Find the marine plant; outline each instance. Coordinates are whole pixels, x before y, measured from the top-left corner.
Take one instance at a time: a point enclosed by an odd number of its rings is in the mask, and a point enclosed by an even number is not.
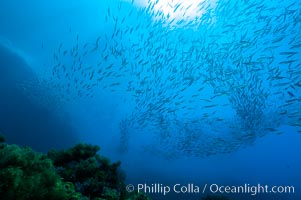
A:
[[[56,150],[49,151],[48,154],[37,153],[28,147],[21,147],[17,145],[10,145],[5,143],[4,137],[0,135],[0,195],[1,199],[10,200],[30,200],[34,199],[45,200],[151,200],[145,194],[134,192],[129,194],[125,189],[125,176],[119,167],[121,162],[111,163],[109,159],[101,156],[97,153],[100,147],[87,144],[79,144],[69,149],[60,151]]]
[[[121,188],[121,180],[119,177],[117,169],[121,163],[113,163],[111,164],[109,160],[97,154],[100,147],[86,144],[79,144],[74,147],[67,150],[59,151],[53,150],[48,153],[49,158],[51,158],[56,168],[59,175],[66,181],[74,183],[77,191],[81,192],[84,196],[88,196],[92,199],[99,197],[106,197],[110,194],[110,195],[114,200],[115,192],[117,197]]]
[[[96,153],[101,149],[97,146],[86,144],[79,144],[69,149],[61,151],[53,150],[48,152],[48,157],[52,159],[59,175],[66,181],[74,183],[75,190],[80,192],[84,197],[88,197],[93,200],[105,199],[112,200],[121,200],[125,199],[132,200],[144,200],[149,199],[143,194],[135,194],[137,193],[130,194],[124,189],[125,183],[124,184],[125,177],[124,173],[119,169],[121,162],[111,163],[110,160]]]
[[[0,147],[0,195],[1,199],[12,200],[18,199],[19,200],[46,199],[51,200],[75,200],[80,199],[81,195],[72,188],[72,183],[63,182],[61,178],[57,174],[52,162],[46,155],[35,152],[28,147],[21,147],[14,145],[2,144]]]

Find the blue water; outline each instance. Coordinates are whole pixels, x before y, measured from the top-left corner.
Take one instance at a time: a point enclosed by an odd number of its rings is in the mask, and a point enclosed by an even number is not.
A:
[[[263,194],[229,192],[223,194],[236,199],[301,199],[301,77],[301,3],[296,0],[281,1],[231,0],[194,1],[190,3],[183,1],[144,0],[128,1],[107,0],[41,1],[2,0],[0,7],[0,131],[5,134],[8,142],[31,146],[38,151],[47,151],[53,148],[67,148],[79,142],[85,142],[100,145],[102,155],[122,161],[122,168],[127,174],[127,183],[136,187],[140,184],[167,186],[172,189],[175,184],[199,186],[200,192],[170,192],[166,194],[147,191],[154,199],[201,199],[204,187],[209,194],[215,192],[209,190],[210,186],[248,186],[268,185],[269,189],[274,186],[294,186],[294,193],[283,192]]]

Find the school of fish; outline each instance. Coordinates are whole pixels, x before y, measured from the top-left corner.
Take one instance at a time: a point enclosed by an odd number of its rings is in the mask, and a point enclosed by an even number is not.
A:
[[[48,66],[44,76],[40,77],[39,82],[29,83],[24,87],[37,88],[37,101],[42,102],[50,101],[57,106],[63,106],[67,103],[85,99],[94,98],[97,93],[104,90],[114,93],[123,93],[126,98],[135,105],[133,109],[120,123],[120,148],[122,152],[126,151],[136,134],[151,135],[150,144],[141,144],[143,150],[168,158],[189,157],[206,157],[212,155],[232,152],[255,143],[258,138],[270,134],[283,134],[283,127],[290,126],[301,134],[301,2],[297,0],[282,1],[278,0],[267,1],[249,0],[218,0],[213,7],[208,1],[201,2],[198,6],[202,15],[189,20],[174,18],[165,15],[162,10],[154,10],[155,5],[161,0],[149,1],[147,7],[138,8],[132,3],[121,2],[115,6],[109,6],[103,20],[105,30],[92,42],[81,41],[80,35],[76,35],[74,47],[66,46],[62,42],[53,54],[53,65]],[[172,8],[176,11],[190,8],[178,4]],[[42,95],[43,91],[47,91],[46,97]]]

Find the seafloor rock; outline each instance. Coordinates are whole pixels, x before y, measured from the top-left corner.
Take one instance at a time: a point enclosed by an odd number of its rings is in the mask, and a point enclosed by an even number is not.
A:
[[[79,199],[75,197],[80,197],[80,194],[76,192],[69,187],[70,183],[63,182],[57,173],[50,159],[46,155],[34,152],[33,150],[27,147],[22,148],[16,145],[1,144],[0,149],[0,195],[1,199],[10,200],[30,200],[35,199],[60,200]]]
[[[151,200],[145,195],[137,192],[129,193],[125,190],[124,174],[120,169],[120,162],[112,163],[106,158],[97,154],[99,147],[85,144],[80,144],[70,149],[63,151],[52,150],[47,155],[35,152],[30,147],[21,147],[17,145],[11,145],[4,143],[4,137],[0,136],[0,195],[1,199],[12,200],[30,200],[34,199],[45,200]]]
[[[23,145],[30,146],[34,149],[40,151],[47,151],[52,148],[61,148],[74,145],[77,140],[75,132],[69,124],[59,119],[48,107],[39,105],[30,98],[30,96],[37,91],[27,90],[25,92],[18,86],[21,84],[25,84],[33,81],[37,79],[36,75],[26,63],[23,58],[0,44],[0,126],[0,131],[5,135],[8,142]],[[35,94],[39,96],[43,94]]]

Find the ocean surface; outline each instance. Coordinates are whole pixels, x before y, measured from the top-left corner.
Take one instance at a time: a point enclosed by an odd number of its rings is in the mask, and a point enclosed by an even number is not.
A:
[[[301,200],[301,2],[297,0],[196,0],[192,1],[178,0],[43,0],[1,0],[0,5],[0,132],[5,135],[7,142],[31,147],[37,151],[46,152],[51,149],[64,149],[81,142],[99,145],[101,149],[100,153],[114,161],[120,160],[127,175],[126,182],[155,199],[196,199],[200,200],[206,194],[226,195],[235,200]]]

